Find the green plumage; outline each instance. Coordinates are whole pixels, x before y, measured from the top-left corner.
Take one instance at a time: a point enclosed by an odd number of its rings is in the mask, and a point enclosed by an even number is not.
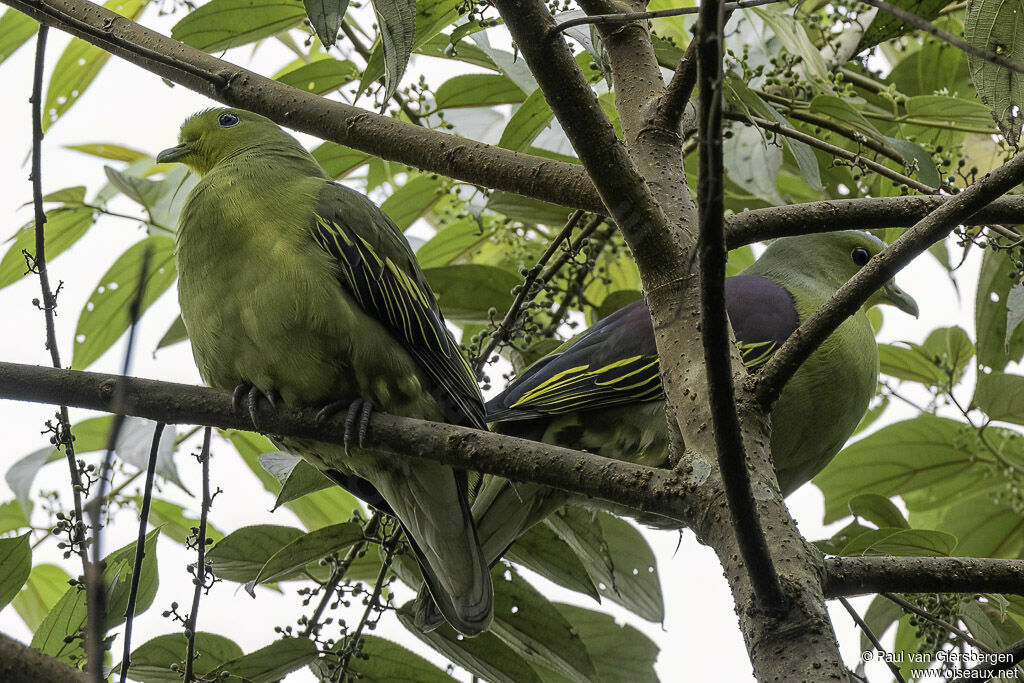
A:
[[[183,161],[202,176],[183,208],[177,242],[180,306],[200,374],[210,386],[228,389],[250,384],[265,396],[278,396],[289,406],[318,407],[361,399],[390,414],[482,427],[482,406],[474,375],[445,327],[433,295],[406,240],[393,222],[365,197],[332,182],[301,145],[266,118],[240,110],[212,110],[195,115],[183,124],[179,145],[160,154],[160,161]],[[431,591],[445,617],[459,630],[470,635],[486,629],[492,617],[492,586],[466,500],[466,474],[427,460],[407,460],[314,441],[280,439],[280,446],[303,457],[338,481],[366,494],[364,479],[385,499],[381,506],[397,515],[412,542]]]
[[[647,365],[653,354],[653,335],[647,348],[636,340],[651,334],[647,309],[637,309],[612,323],[589,329],[524,371],[505,392],[488,403],[488,418],[495,431],[650,466],[662,466],[667,460],[668,433],[657,363]],[[821,344],[789,381],[772,410],[771,449],[781,491],[787,495],[818,473],[844,445],[864,414],[877,388],[878,352],[866,309],[884,302],[916,315],[916,303],[891,281]],[[775,311],[791,314],[794,329],[822,305],[885,244],[867,233],[849,231],[778,239],[743,274],[751,288],[730,295],[729,311],[747,366],[754,371],[776,350],[779,340],[764,339],[778,333]],[[512,483],[488,476],[472,507],[486,559],[493,563],[524,531],[570,500],[570,494],[530,483]],[[438,622],[428,601],[419,600],[418,621],[428,626]],[[792,330],[787,328],[780,336],[784,339]],[[759,329],[772,332],[758,336]]]

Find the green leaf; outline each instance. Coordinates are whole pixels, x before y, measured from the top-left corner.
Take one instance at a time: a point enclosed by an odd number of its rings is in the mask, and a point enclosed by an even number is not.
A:
[[[344,85],[357,79],[360,73],[358,67],[352,62],[348,60],[338,60],[329,58],[318,60],[277,76],[275,80],[309,92],[321,95],[332,92]],[[305,0],[310,2],[331,4],[332,0]]]
[[[995,371],[1002,371],[1010,360],[1019,360],[1024,353],[1024,326],[1016,326],[1011,333],[1008,329],[1009,297],[1012,287],[1019,283],[1019,275],[1007,252],[985,249],[983,256],[975,303],[975,333],[978,363]]]
[[[395,642],[371,635],[362,635],[360,654],[352,657],[349,662],[349,670],[355,679],[369,683],[389,683],[406,681],[410,683],[452,683],[456,680],[432,663]],[[333,680],[329,675],[330,671],[324,664],[325,660],[320,660],[314,667],[322,680]],[[341,642],[332,649],[336,651],[345,644]]]
[[[919,347],[905,348],[891,344],[878,344],[880,371],[885,374],[903,380],[915,381],[932,386],[940,386],[948,381],[944,372],[933,363],[930,355],[922,352]]]
[[[199,517],[187,514],[183,506],[164,500],[153,498],[151,502],[149,521],[150,526],[157,528],[169,538],[183,545],[192,533],[192,529],[199,527]],[[223,533],[208,521],[206,527],[206,537],[216,543],[224,537]],[[135,497],[136,504],[141,507],[142,497]]]
[[[633,626],[617,623],[613,616],[599,612],[561,603],[555,603],[556,609],[569,621],[584,643],[597,670],[598,680],[607,683],[626,681],[633,683],[657,683],[659,679],[654,667],[659,651],[658,646],[647,636]]]
[[[1022,28],[1021,2],[1012,0],[975,0],[968,5],[964,28],[965,39],[972,46],[988,54],[994,54],[1017,64],[1024,64],[1024,47],[1018,37]],[[998,126],[1009,144],[1016,147],[1020,138],[1021,117],[1019,112],[1024,105],[1024,75],[985,60],[973,54],[967,55],[971,78],[982,100],[989,108]]]
[[[993,132],[992,119],[986,107],[977,101],[941,95],[923,95],[908,98],[905,104],[907,116],[925,126],[932,125],[950,126],[960,128],[972,128],[977,132],[986,134]]]
[[[623,606],[649,621],[660,622],[664,620],[664,604],[655,558],[644,536],[630,524],[607,513],[589,511],[567,506],[550,516],[547,522],[556,532],[580,557],[602,596]]]
[[[84,201],[86,190],[86,186],[76,186],[65,188],[43,195],[42,202],[54,202],[78,204]]]
[[[446,182],[438,176],[433,174],[421,173],[412,175],[404,185],[400,187],[382,203],[380,208],[389,216],[401,230],[405,230],[436,203],[446,191]]]
[[[553,668],[573,679],[592,680],[596,675],[596,670],[583,642],[572,626],[545,597],[517,574],[514,569],[499,565],[492,570],[495,597],[494,620],[491,630],[524,658]]]
[[[584,565],[568,545],[547,525],[537,524],[520,536],[505,554],[505,558],[522,565],[561,586],[590,596],[600,603],[600,596]]]
[[[288,674],[317,659],[318,649],[314,642],[304,637],[284,637],[252,653],[238,657],[222,664],[209,673],[209,679],[216,680],[221,673],[227,672],[233,677],[241,678],[252,683],[272,683],[283,678]]]
[[[319,470],[305,461],[300,459],[289,471],[282,486],[274,505],[275,510],[282,505],[306,495],[336,485]],[[261,464],[264,460],[264,456],[261,456]]]
[[[50,611],[34,634],[31,646],[67,663],[71,663],[82,656],[81,632],[86,623],[86,602],[84,589],[74,586],[67,590]],[[107,604],[105,630],[110,630],[124,622],[135,558],[135,545],[134,541],[104,558],[105,567],[103,573]],[[135,614],[140,614],[149,608],[155,597],[158,585],[158,572],[155,551],[159,530],[153,530],[146,537],[144,545],[145,558],[141,571]]]
[[[520,278],[512,273],[497,267],[479,264],[461,264],[457,265],[425,269],[424,274],[436,296],[446,318],[460,322],[476,322],[483,323],[489,320],[488,310],[495,307],[499,313],[507,310],[513,301],[512,289],[520,283]]]
[[[1005,342],[1008,347],[1011,341],[1024,319],[1024,287],[1020,284],[1015,284],[1010,290],[1007,300],[1007,314]]]
[[[382,100],[387,101],[396,92],[413,51],[416,34],[416,0],[371,0],[377,18],[380,40],[375,46],[375,52],[380,51],[385,85],[385,92]],[[360,82],[360,91],[364,90],[375,80],[370,69],[371,63],[368,59],[367,67]],[[370,60],[375,56],[371,53]]]
[[[504,191],[494,191],[488,199],[486,209],[503,214],[509,218],[529,224],[540,224],[552,226],[560,226],[565,223],[572,212],[570,208]]]
[[[1021,518],[1012,501],[1004,499],[996,500],[992,494],[983,492],[951,505],[945,510],[939,528],[956,536],[959,540],[956,550],[957,555],[972,557],[985,557],[1017,559],[1024,555],[1024,530],[1021,525]]]
[[[32,568],[27,582],[13,601],[12,605],[30,630],[34,632],[38,629],[46,616],[68,588],[68,582],[71,578],[64,569],[56,565],[50,564],[39,564]]]
[[[61,207],[46,212],[47,219],[44,230],[47,262],[50,266],[56,257],[77,242],[93,224],[93,210],[88,208],[69,208]],[[31,222],[16,232],[10,247],[0,262],[0,289],[16,282],[27,272],[27,266],[24,251],[35,254],[35,239],[34,222]]]
[[[0,504],[0,534],[30,526],[29,520],[17,500],[12,500]]]
[[[881,43],[904,34],[908,30],[916,30],[914,26],[909,25],[901,19],[883,11],[879,11],[870,25],[863,35],[857,48],[857,54]],[[937,18],[943,9],[957,0],[892,0],[892,4],[913,14],[927,21]]]
[[[974,444],[974,434],[970,426],[953,420],[925,415],[892,424],[846,447],[813,481],[824,492],[826,504],[825,522],[830,523],[846,516],[850,499],[863,493],[874,493],[887,497],[919,489],[951,479],[969,469],[975,462],[975,453],[968,447]]]
[[[146,153],[114,143],[88,143],[90,144],[66,145],[65,148],[81,152],[92,156],[115,161],[133,162],[149,157]]]
[[[857,555],[866,556],[949,556],[957,546],[957,537],[949,533],[935,530],[881,528],[866,532],[857,536],[837,554],[847,556]]]
[[[828,65],[818,49],[809,38],[803,24],[797,21],[795,17],[778,8],[772,7],[764,7],[751,10],[767,24],[791,54],[802,57],[804,66],[807,70],[807,75],[811,80],[818,79],[825,83],[829,72]]]
[[[28,39],[34,35],[39,25],[36,21],[24,14],[13,9],[7,9],[0,19],[0,65],[24,44]]]
[[[30,533],[19,536],[8,538],[0,538],[0,611],[12,601],[25,584],[29,577],[32,569],[32,553],[30,545]]]
[[[931,353],[938,364],[951,379],[952,384],[959,382],[969,362],[975,353],[975,347],[965,330],[957,326],[934,329],[928,336],[920,348]]]
[[[276,582],[301,570],[305,565],[322,559],[347,548],[364,538],[361,524],[353,522],[346,522],[315,530],[292,541],[280,549],[266,561],[253,581],[257,584],[262,584]]]
[[[347,175],[360,166],[370,160],[371,156],[367,153],[352,149],[345,146],[330,142],[325,142],[312,150],[312,155],[330,177],[337,180]]]
[[[121,172],[109,166],[105,166],[104,170],[110,182],[122,193],[148,210],[152,208],[169,188],[163,183],[159,181],[153,181]]]
[[[851,513],[874,524],[880,528],[886,527],[899,528],[910,528],[909,522],[905,519],[902,513],[890,499],[876,494],[862,494],[850,500],[848,505]]]
[[[302,3],[295,0],[212,0],[190,12],[171,28],[171,37],[198,49],[210,52],[215,52],[256,41],[297,25],[307,16]]]
[[[844,99],[833,95],[818,95],[811,101],[810,112],[816,114],[845,123],[855,130],[870,138],[880,141],[885,140],[879,129]]]
[[[490,231],[485,231],[477,222],[470,218],[466,218],[458,221],[440,230],[429,240],[416,251],[416,258],[423,269],[450,265],[459,258],[464,256],[475,247],[486,241],[491,235]]]
[[[1006,617],[997,606],[990,604],[984,604],[976,599],[960,603],[958,610],[958,614],[975,637],[990,646],[999,650],[1003,650],[1024,637],[1024,630],[1014,619]]]
[[[1024,377],[1018,375],[994,372],[989,374],[979,373],[973,403],[987,414],[992,420],[1008,422],[1020,425],[1024,423]]]
[[[904,163],[908,168],[916,164],[916,175],[920,181],[933,188],[938,188],[943,181],[932,156],[918,144],[910,141],[886,136],[885,139],[893,149],[897,151],[903,159]]]
[[[303,0],[306,13],[317,36],[323,45],[328,48],[334,45],[340,27],[348,6],[348,0]]]
[[[449,625],[445,623],[433,631],[425,633],[415,626],[410,616],[411,600],[398,611],[398,618],[408,631],[450,660],[484,680],[494,683],[540,683],[541,679],[520,655],[491,632],[485,632],[472,638],[467,638],[458,633]]]
[[[144,291],[139,309],[140,315],[173,284],[177,276],[174,260],[174,239],[165,235],[153,235],[129,247],[103,276],[80,315],[76,331],[72,367],[83,370],[97,360],[130,327],[129,310],[135,298],[145,254],[149,254],[147,270],[141,281]]]
[[[385,102],[398,86],[412,51],[420,49],[460,15],[461,0],[377,0],[372,3],[377,16],[381,39],[375,43],[369,57],[360,82],[360,91],[364,91],[372,83],[383,75],[385,79]]]
[[[188,638],[181,632],[157,636],[135,649],[131,654],[128,676],[132,679],[144,683],[177,683],[182,680],[179,671],[183,670]],[[235,642],[219,634],[198,631],[195,635],[194,641],[196,657],[192,668],[197,677],[204,678],[214,669],[226,662],[242,657],[245,653]],[[113,670],[120,673],[120,665]],[[172,670],[173,666],[178,666],[178,670]]]
[[[865,622],[875,636],[881,639],[889,628],[903,617],[907,616],[899,605],[881,596],[876,596],[872,601],[863,616]],[[874,646],[870,641],[866,633],[862,633],[860,640],[861,650],[872,650]]]
[[[44,132],[66,112],[81,96],[92,83],[110,56],[109,52],[78,38],[72,38],[71,42],[61,55],[53,68],[43,109],[42,128]],[[138,19],[149,0],[109,0],[103,6],[107,9],[134,20]]]
[[[439,109],[463,107],[482,107],[500,104],[515,104],[523,102],[527,95],[510,79],[502,74],[464,74],[453,77],[439,86],[435,94],[435,107]]]
[[[156,350],[170,346],[188,339],[188,333],[181,318],[180,313],[172,323],[158,343]]]
[[[246,583],[256,578],[267,561],[282,548],[303,535],[302,530],[292,527],[273,525],[254,525],[241,528],[229,534],[219,541],[207,552],[206,557],[217,577],[231,581]]]
[[[553,118],[553,112],[545,99],[542,91],[538,88],[531,93],[516,110],[506,125],[499,142],[498,146],[517,151],[525,151],[542,131],[549,125]]]
[[[890,402],[889,396],[884,396],[876,404],[869,408],[857,426],[853,434],[856,435],[868,428],[880,418],[887,408]]]

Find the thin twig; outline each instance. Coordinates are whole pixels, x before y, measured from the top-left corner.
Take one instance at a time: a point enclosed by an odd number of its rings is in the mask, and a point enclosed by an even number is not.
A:
[[[1024,638],[1010,645],[1002,651],[995,653],[993,659],[998,661],[992,662],[982,662],[971,669],[971,671],[983,672],[991,678],[995,678],[998,673],[1013,668],[1024,659]],[[977,680],[977,677],[970,678]]]
[[[553,313],[550,321],[541,334],[542,337],[549,337],[554,335],[568,314],[574,300],[581,296],[585,288],[585,279],[592,271],[597,259],[617,229],[614,223],[607,223],[608,228],[597,235],[590,244],[590,258],[578,268],[573,278],[566,287],[565,294]],[[605,224],[603,220],[596,220],[597,225]]]
[[[930,613],[891,593],[882,592],[880,595],[901,607],[903,609],[929,621],[945,629],[986,654],[995,654],[995,650],[975,638],[970,634],[937,616]]]
[[[575,18],[560,23],[549,31],[544,40],[550,40],[560,33],[576,26],[589,24],[606,25],[611,25],[656,18],[661,18],[695,14],[699,12],[699,7],[687,7],[653,11],[597,15]],[[741,9],[778,3],[785,0],[741,0],[736,2],[729,2],[724,5],[725,10]]]
[[[523,305],[534,296],[533,292],[535,284],[539,281],[542,286],[548,279],[539,277],[542,270],[564,241],[568,241],[573,231],[585,212],[578,210],[573,212],[560,232],[548,245],[545,251],[534,266],[527,272],[524,282],[504,317],[490,337],[487,343],[474,360],[472,366],[479,377],[489,357],[499,345],[507,341],[519,318]]]
[[[725,307],[725,277],[727,254],[724,232],[724,173],[722,123],[722,76],[724,4],[716,0],[703,0],[698,20],[697,49],[699,92],[698,106],[699,168],[698,206],[701,307],[701,333],[704,351],[711,418],[719,464],[735,532],[754,592],[761,604],[772,611],[781,610],[786,601],[757,512],[735,399],[730,351],[736,348],[731,341]]]
[[[200,601],[203,591],[206,587],[207,567],[206,563],[207,527],[207,519],[212,500],[210,490],[209,462],[210,458],[211,427],[206,427],[200,459],[202,467],[202,501],[197,544],[197,553],[198,557],[193,580],[194,586],[193,600],[187,621],[186,630],[187,644],[185,662],[184,683],[191,683],[194,679],[195,642],[196,628]]]
[[[870,641],[876,650],[880,653],[884,654],[887,652],[871,629],[853,607],[846,598],[840,596],[839,600],[854,621]],[[887,657],[882,657],[895,678],[900,683],[906,683],[898,667]]]
[[[381,522],[380,514],[374,512],[363,527],[363,539],[351,546],[344,557],[338,564],[324,587],[321,599],[312,616],[307,623],[302,635],[308,638],[316,634],[319,628],[319,623],[334,593],[354,561],[377,532]]]
[[[950,33],[939,28],[930,22],[910,12],[883,0],[859,0],[889,14],[961,50],[970,55],[977,57],[993,64],[1024,75],[1024,65],[1005,59],[996,54],[973,46]]]
[[[161,438],[165,425],[161,423],[157,423],[154,430],[154,434],[146,472],[146,480],[143,495],[132,576],[130,590],[125,615],[126,621],[123,637],[124,641],[120,669],[120,683],[125,683],[130,665],[131,643],[134,616],[138,590],[145,553],[145,541],[154,483],[158,452]]]
[[[370,617],[371,612],[379,607],[379,599],[385,585],[387,576],[396,547],[401,535],[401,530],[396,530],[391,538],[383,544],[384,554],[381,567],[375,582],[373,591],[367,601],[366,606],[355,632],[347,638],[339,666],[337,680],[346,680],[345,675],[352,657],[358,648],[362,633]]]

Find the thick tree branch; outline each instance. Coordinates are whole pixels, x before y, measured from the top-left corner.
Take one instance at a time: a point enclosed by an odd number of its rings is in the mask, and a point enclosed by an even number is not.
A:
[[[827,598],[833,598],[886,592],[909,593],[1000,593],[1024,595],[1024,560],[958,557],[834,557],[825,560],[826,572],[823,583],[823,592]]]
[[[368,449],[403,456],[430,458],[446,464],[520,480],[536,482],[680,520],[687,525],[698,516],[684,494],[696,486],[710,482],[708,470],[689,477],[664,469],[643,466],[489,432],[377,413],[372,415],[366,443]],[[252,430],[252,422],[246,410],[234,410],[230,393],[202,387],[111,375],[0,362],[0,398],[54,404],[66,402],[69,406],[111,412],[117,382],[124,382],[123,407],[124,414],[171,424],[196,424],[228,429]],[[344,416],[318,421],[315,410],[274,412],[264,406],[257,417],[269,434],[311,438],[343,444]]]
[[[947,236],[953,229],[987,204],[1012,189],[1024,179],[1024,154],[1019,154],[1013,159],[976,182],[928,215],[862,268],[857,275],[841,287],[833,297],[794,332],[757,374],[752,376],[749,381],[761,402],[767,404],[774,402],[782,388],[800,365],[839,325],[860,308],[869,297],[912,260],[935,242]]]
[[[8,683],[37,683],[42,680],[51,683],[85,683],[90,680],[86,673],[73,668],[39,650],[23,644],[4,634],[0,634],[0,679]]]
[[[8,5],[43,23],[67,32],[147,70],[225,104],[258,112],[285,126],[391,160],[467,182],[590,211],[603,212],[604,207],[588,178],[578,166],[523,154],[428,129],[308,93],[221,60],[144,27],[124,17],[85,0],[1,0]]]
[[[766,208],[743,212],[727,218],[726,239],[730,249],[773,238],[831,230],[898,227],[910,227],[938,208],[955,199],[955,197],[933,195],[831,200]],[[965,225],[982,225],[992,223],[1018,223],[1024,215],[1024,195],[1009,195],[996,199],[970,217],[963,217],[960,222]]]

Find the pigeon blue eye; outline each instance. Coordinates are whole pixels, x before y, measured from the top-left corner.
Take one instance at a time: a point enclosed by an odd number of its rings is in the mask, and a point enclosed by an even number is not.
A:
[[[239,122],[238,116],[233,113],[227,112],[221,114],[218,119],[218,122],[221,127],[229,127],[234,125]]]
[[[851,257],[854,263],[858,266],[864,266],[870,260],[871,256],[867,249],[860,247],[854,249],[851,254]]]

